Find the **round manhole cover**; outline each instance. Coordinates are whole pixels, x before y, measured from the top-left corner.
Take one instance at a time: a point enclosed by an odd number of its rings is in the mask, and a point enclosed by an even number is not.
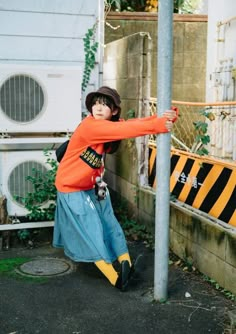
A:
[[[74,270],[74,268],[73,264],[63,259],[49,258],[44,258],[40,259],[35,259],[25,263],[20,266],[17,270],[18,273],[25,275],[37,276],[44,277],[48,277],[58,275],[62,275],[70,273]]]

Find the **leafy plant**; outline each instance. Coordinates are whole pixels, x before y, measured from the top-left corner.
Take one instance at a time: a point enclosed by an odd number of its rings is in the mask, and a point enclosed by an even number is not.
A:
[[[24,241],[28,239],[30,235],[30,233],[28,229],[22,229],[21,231],[20,229],[17,233],[17,235],[19,239]]]
[[[92,69],[94,69],[96,60],[96,54],[98,47],[99,43],[95,41],[95,37],[97,25],[97,23],[95,23],[93,27],[87,31],[84,38],[83,38],[85,57],[85,65],[83,74],[82,87],[82,91],[85,91],[90,79]]]
[[[174,13],[179,13],[179,11],[184,2],[184,0],[173,0]]]
[[[158,0],[106,0],[106,6],[108,6],[114,11],[120,12],[125,11],[129,11],[133,12],[134,11],[138,12],[142,11],[147,12],[152,12],[152,11],[156,12],[158,9]],[[173,0],[173,9],[174,13],[186,13],[190,14],[194,13],[200,2],[200,0]]]
[[[206,145],[210,142],[210,136],[207,134],[208,130],[208,123],[204,122],[206,121],[198,121],[193,123],[195,128],[196,135],[195,140],[195,144],[193,147],[192,151],[202,156],[207,154],[208,156],[209,152],[205,146]],[[215,118],[214,114],[210,111],[208,110],[212,108],[207,108],[199,111],[200,114],[211,121],[213,121]]]
[[[127,112],[127,118],[130,119],[135,118],[135,110],[133,109],[129,109]]]
[[[192,14],[197,11],[196,10],[198,7],[201,0],[174,0],[174,13],[187,14]]]
[[[106,0],[107,3],[111,8],[114,11],[122,12],[123,11],[144,11],[145,9],[146,1],[144,0]]]
[[[218,290],[223,293],[226,297],[227,298],[233,301],[236,301],[236,296],[229,291],[223,288],[219,285],[219,283],[213,279],[207,276],[208,275],[203,275],[203,279],[207,282],[214,286],[216,290]]]
[[[21,229],[17,231],[17,236],[20,241],[24,244],[24,246],[30,249],[34,248],[36,246],[37,240],[37,239],[40,235],[39,229]]]
[[[141,240],[145,242],[148,247],[154,248],[154,238],[153,233],[149,232],[147,228],[144,224],[140,224],[129,215],[129,210],[127,202],[123,199],[118,200],[120,201],[114,201],[114,210],[115,214],[123,229],[126,237],[132,240]],[[116,203],[120,203],[117,206]]]
[[[51,157],[51,152],[44,150],[44,154],[46,158],[46,163],[51,167],[45,172],[40,171],[34,168],[32,171],[33,176],[27,176],[27,180],[32,183],[33,191],[28,193],[25,198],[21,198],[16,195],[16,199],[21,201],[29,212],[27,216],[30,220],[42,221],[47,220],[53,220],[54,216],[56,201],[57,192],[54,183],[58,165],[57,161]],[[48,203],[47,205],[44,203]]]

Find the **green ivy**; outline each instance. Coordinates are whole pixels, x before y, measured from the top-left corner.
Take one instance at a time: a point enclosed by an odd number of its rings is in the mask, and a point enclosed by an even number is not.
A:
[[[97,26],[96,22],[93,27],[87,31],[86,35],[83,39],[85,56],[85,65],[83,75],[82,87],[82,91],[86,91],[85,90],[89,82],[91,74],[91,71],[94,69],[96,61],[96,54],[98,47],[99,43],[95,41],[95,35]]]
[[[193,151],[196,153],[202,156],[204,155],[208,155],[210,153],[209,152],[205,146],[206,145],[210,142],[210,136],[207,134],[208,130],[208,123],[207,123],[204,121],[196,121],[198,122],[193,122],[195,130],[196,135],[195,138],[195,143],[196,151]],[[207,109],[200,110],[199,113],[203,116],[211,121],[213,121],[215,118],[214,114],[210,111],[212,109],[210,108],[205,108]]]

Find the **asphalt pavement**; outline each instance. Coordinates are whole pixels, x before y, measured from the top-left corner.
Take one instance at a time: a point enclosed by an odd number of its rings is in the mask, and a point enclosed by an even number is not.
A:
[[[178,260],[173,259],[173,263],[169,267],[168,290],[168,299],[163,304],[154,300],[154,252],[141,242],[133,241],[128,243],[131,256],[135,258],[140,252],[144,257],[144,265],[141,272],[131,282],[127,292],[121,292],[109,283],[92,263],[74,263],[64,256],[63,250],[53,248],[50,242],[45,242],[29,248],[23,245],[5,250],[0,250],[0,257],[2,264],[10,260],[19,260],[23,259],[23,263],[13,270],[0,275],[0,334],[141,334],[145,333],[166,334],[201,334],[205,333],[220,334],[236,334],[236,312],[235,303],[203,279],[200,273],[185,271]]]

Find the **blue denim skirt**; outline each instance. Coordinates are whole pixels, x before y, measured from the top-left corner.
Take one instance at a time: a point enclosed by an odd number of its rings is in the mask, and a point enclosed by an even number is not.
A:
[[[55,222],[53,236],[53,246],[56,247],[64,248],[65,255],[74,261],[79,262],[95,262],[99,260],[103,260],[108,263],[112,263],[121,255],[128,252],[127,245],[123,231],[113,212],[109,192],[107,191],[106,199],[98,201],[96,197],[94,189],[91,190],[68,193],[57,192],[57,203],[55,215]]]

